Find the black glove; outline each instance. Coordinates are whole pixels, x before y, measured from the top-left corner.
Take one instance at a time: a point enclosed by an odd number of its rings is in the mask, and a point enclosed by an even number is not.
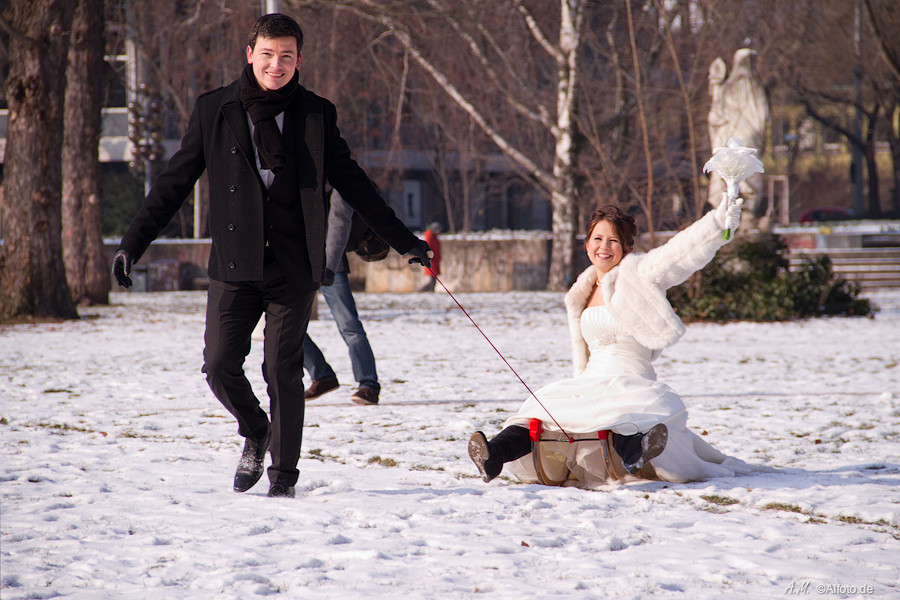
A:
[[[335,276],[335,272],[330,269],[326,268],[321,285],[324,286],[330,286],[334,284]]]
[[[431,268],[431,259],[434,254],[429,245],[426,241],[419,239],[418,238],[416,244],[405,254],[412,256],[409,260],[409,264],[419,263],[420,264],[427,268]]]
[[[127,288],[132,287],[132,280],[129,276],[131,272],[132,262],[131,255],[120,248],[116,253],[112,268],[112,274],[118,285]]]

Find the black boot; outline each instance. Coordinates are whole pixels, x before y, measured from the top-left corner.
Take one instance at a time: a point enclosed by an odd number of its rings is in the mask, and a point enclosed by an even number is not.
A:
[[[267,495],[272,498],[295,498],[295,490],[294,486],[276,482],[277,483],[271,483],[269,491]]]
[[[531,452],[531,441],[528,429],[518,426],[510,426],[505,429],[492,440],[488,441],[483,433],[479,431],[475,432],[471,437],[468,444],[468,450],[470,457],[476,465],[483,480],[488,483],[500,474],[504,463],[513,461]]]
[[[245,492],[254,486],[262,476],[265,454],[268,448],[270,438],[271,430],[269,430],[262,441],[258,441],[251,438],[245,438],[245,443],[240,461],[236,470],[234,478],[233,486],[234,492]]]
[[[651,460],[659,456],[666,447],[668,432],[665,424],[657,424],[645,434],[640,433],[628,436],[624,436],[613,432],[611,436],[613,447],[622,459],[623,465],[628,472],[633,475],[637,474],[640,469]]]

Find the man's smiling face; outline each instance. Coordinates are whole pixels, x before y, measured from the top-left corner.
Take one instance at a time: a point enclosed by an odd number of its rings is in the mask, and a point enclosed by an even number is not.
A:
[[[293,37],[282,37],[274,38],[258,37],[253,48],[247,47],[247,60],[252,66],[257,83],[264,91],[273,91],[281,88],[289,82],[300,63],[301,55],[297,48],[297,40]]]

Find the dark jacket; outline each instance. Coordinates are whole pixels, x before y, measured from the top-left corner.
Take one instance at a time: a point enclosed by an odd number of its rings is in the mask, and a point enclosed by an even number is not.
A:
[[[335,105],[300,86],[291,105],[285,111],[282,137],[296,170],[288,174],[298,187],[293,202],[273,202],[259,175],[248,119],[239,99],[238,81],[198,97],[180,148],[157,179],[119,245],[137,261],[183,203],[205,168],[209,175],[209,228],[212,245],[208,267],[209,278],[221,281],[261,280],[263,275],[263,252],[267,240],[289,282],[304,289],[317,288],[324,276],[327,214],[326,182],[339,191],[341,195],[387,243],[403,255],[413,247],[417,240],[386,204],[352,156],[338,128]],[[308,265],[296,263],[308,260]]]

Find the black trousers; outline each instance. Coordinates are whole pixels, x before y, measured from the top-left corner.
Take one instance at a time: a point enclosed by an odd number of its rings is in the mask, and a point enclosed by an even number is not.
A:
[[[503,430],[489,442],[489,448],[492,455],[494,455],[504,463],[516,460],[531,453],[531,439],[529,429],[518,425],[511,425]]]
[[[299,476],[297,465],[300,455],[305,405],[303,379],[303,345],[316,291],[299,291],[288,285],[270,250],[267,247],[263,281],[230,282],[210,281],[208,295],[203,372],[213,393],[238,422],[238,433],[261,442],[271,430],[269,449],[273,465],[267,470],[270,481],[294,486]],[[244,362],[250,351],[252,333],[262,314],[265,314],[263,375],[266,382],[270,405],[271,422],[254,393],[244,371]]]

